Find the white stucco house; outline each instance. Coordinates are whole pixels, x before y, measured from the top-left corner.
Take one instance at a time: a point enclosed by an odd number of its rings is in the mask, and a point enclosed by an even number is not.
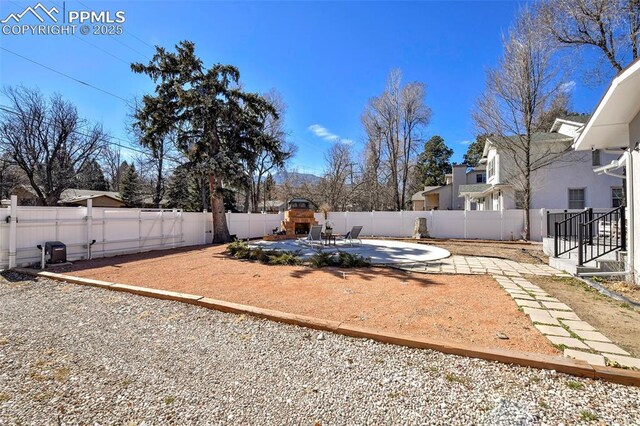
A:
[[[636,283],[640,284],[640,152],[639,148],[640,138],[640,61],[636,60],[613,79],[609,87],[590,118],[572,145],[576,151],[588,153],[597,150],[610,152],[616,156],[614,160],[604,164],[596,171],[606,176],[626,176],[626,220],[618,221],[618,228],[626,222],[626,228],[623,236],[627,252],[624,257],[626,270],[621,272],[629,275]]]
[[[532,137],[531,163],[536,169],[531,176],[531,209],[560,209],[609,208],[619,206],[622,202],[622,178],[615,176],[601,176],[593,170],[616,159],[617,155],[601,150],[585,152],[577,152],[571,149],[574,139],[588,120],[588,116],[571,116],[556,119],[550,131],[537,133]],[[459,195],[464,198],[464,210],[502,210],[523,208],[522,182],[518,162],[514,160],[519,154],[513,154],[514,138],[492,137],[486,139],[481,164],[486,165],[486,183],[477,183],[460,186]]]
[[[445,185],[439,186],[428,186],[412,195],[412,207],[414,211],[447,210],[464,210],[464,198],[459,196],[459,190],[461,186],[471,184],[486,183],[486,167],[481,164],[476,167],[471,168],[467,165],[452,165],[452,173],[445,174]]]

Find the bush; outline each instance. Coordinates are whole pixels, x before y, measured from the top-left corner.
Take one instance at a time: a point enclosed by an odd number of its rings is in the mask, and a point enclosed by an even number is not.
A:
[[[317,253],[309,258],[309,264],[313,267],[319,268],[329,266],[333,266],[346,268],[361,267],[369,266],[371,262],[359,255],[344,252],[332,253],[318,251]]]
[[[244,242],[240,241],[234,241],[227,246],[227,253],[239,259],[242,259],[258,261],[264,264],[285,265],[295,265],[300,263],[300,259],[297,253],[274,251],[276,250],[265,250],[259,247],[251,248]]]

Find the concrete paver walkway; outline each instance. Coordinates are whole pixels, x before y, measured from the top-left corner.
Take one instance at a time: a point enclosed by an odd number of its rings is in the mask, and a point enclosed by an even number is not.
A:
[[[541,288],[522,277],[513,277],[502,275],[492,275],[496,280],[531,319],[537,329],[555,345],[563,349],[565,356],[586,361],[595,365],[604,365],[611,364],[631,368],[640,368],[640,359],[631,357],[629,353],[611,342],[608,338],[586,322],[581,320],[569,306],[552,297]]]
[[[559,276],[571,276],[564,272],[543,264],[535,264],[520,262],[497,258],[454,255],[450,257],[443,259],[431,261],[397,265],[395,266],[406,271],[428,273],[475,274],[486,274],[501,275],[519,277],[526,275]]]
[[[623,367],[640,369],[640,359],[631,356],[628,352],[614,344],[594,327],[580,319],[570,307],[547,293],[540,287],[529,282],[524,276],[529,275],[571,277],[571,275],[544,264],[531,264],[496,258],[465,256],[452,256],[441,260],[401,265],[396,267],[409,272],[422,273],[466,274],[490,274],[514,300],[519,307],[531,320],[536,328],[553,344],[563,349],[565,356],[586,361],[595,365],[618,365]]]

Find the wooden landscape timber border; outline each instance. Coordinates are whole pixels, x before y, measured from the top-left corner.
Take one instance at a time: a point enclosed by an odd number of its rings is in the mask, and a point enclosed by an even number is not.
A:
[[[202,296],[108,282],[37,270],[22,268],[16,268],[11,270],[22,274],[76,284],[96,287],[160,299],[176,301],[228,313],[249,315],[278,322],[360,338],[366,338],[385,343],[421,349],[429,349],[443,353],[469,357],[533,368],[551,370],[576,376],[602,380],[625,385],[640,386],[640,371],[593,365],[586,362],[569,358],[503,349],[484,348],[461,343],[456,343],[421,337],[409,336],[345,324],[341,322],[299,315],[246,305],[208,298]]]

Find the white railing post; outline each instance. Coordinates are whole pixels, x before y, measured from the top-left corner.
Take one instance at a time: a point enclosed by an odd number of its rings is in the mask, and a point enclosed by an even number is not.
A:
[[[16,267],[16,259],[17,227],[17,195],[11,195],[10,214],[9,241],[9,269]]]
[[[87,249],[87,259],[91,259],[91,250],[93,238],[92,237],[92,221],[93,217],[92,204],[92,199],[88,198],[86,206],[86,223],[87,223],[86,227]]]

